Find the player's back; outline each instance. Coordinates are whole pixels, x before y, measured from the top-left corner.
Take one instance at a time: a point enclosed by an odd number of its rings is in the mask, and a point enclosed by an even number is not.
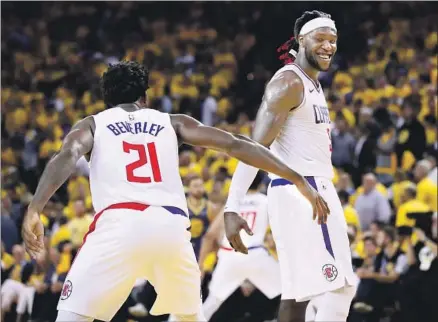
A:
[[[242,230],[240,233],[243,242],[248,248],[253,247],[261,246],[264,244],[264,240],[269,224],[267,206],[267,196],[259,192],[249,192],[240,203],[240,214],[247,222],[249,227],[252,231],[254,235],[250,236]],[[231,247],[225,235],[222,242],[223,247],[227,248]]]
[[[333,178],[333,169],[331,161],[331,123],[328,109],[323,90],[320,84],[314,82],[297,64],[289,64],[278,70],[272,79],[276,79],[282,73],[286,73],[292,71],[301,79],[304,86],[304,98],[300,106],[291,111],[285,123],[270,148],[272,152],[278,156],[300,174],[306,176],[320,176],[329,178]],[[278,176],[271,174],[272,179]]]
[[[119,107],[114,107],[93,116],[95,123],[94,143],[90,163],[90,183],[93,205],[97,212],[113,204],[125,202],[136,202],[154,206],[165,206],[176,207],[188,214],[184,191],[179,171],[178,148],[178,140],[169,115],[150,109],[144,109],[128,112]]]

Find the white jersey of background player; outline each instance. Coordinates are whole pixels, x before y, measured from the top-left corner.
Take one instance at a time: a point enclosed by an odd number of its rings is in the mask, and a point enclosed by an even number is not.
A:
[[[270,255],[264,246],[264,241],[269,224],[267,204],[267,196],[258,192],[262,179],[263,174],[259,173],[250,188],[249,192],[242,200],[240,204],[240,214],[247,222],[253,234],[250,236],[242,231],[241,236],[244,243],[248,248],[248,256],[235,252],[224,235],[224,222],[222,216],[217,216],[204,237],[201,249],[199,262],[201,267],[207,254],[213,250],[215,242],[219,244],[218,263],[214,270],[209,286],[209,294],[203,305],[205,315],[208,321],[227,298],[246,280],[250,282],[269,299],[273,299],[281,294],[280,275],[279,263]]]
[[[193,118],[183,115],[171,115],[147,109],[146,91],[148,87],[148,73],[144,67],[134,62],[122,62],[109,67],[102,80],[102,91],[105,103],[113,107],[79,121],[65,137],[61,151],[48,162],[24,219],[22,232],[27,251],[35,258],[44,250],[44,227],[39,216],[48,200],[67,179],[74,170],[77,162],[84,155],[90,157],[90,182],[94,207],[97,212],[63,286],[59,303],[57,321],[63,322],[100,320],[107,321],[111,320],[127,297],[138,278],[150,281],[157,291],[157,298],[151,311],[154,316],[173,312],[175,321],[204,321],[200,291],[200,273],[190,239],[188,214],[183,187],[178,169],[178,149],[180,142],[223,151],[247,163],[284,176],[291,180],[305,180],[262,146],[250,140],[213,128],[204,126]],[[323,199],[308,186],[302,185],[302,192],[314,204],[324,204]],[[322,217],[326,216],[327,209],[317,213]]]
[[[268,190],[268,208],[273,236],[276,244],[281,269],[282,297],[279,322],[287,322],[295,318],[304,319],[306,301],[315,298],[314,303],[318,302],[317,311],[309,309],[309,319],[317,321],[346,321],[351,301],[354,295],[357,278],[353,272],[346,225],[343,210],[332,182],[333,174],[331,159],[330,119],[324,93],[318,80],[319,71],[328,69],[332,58],[336,50],[337,36],[335,24],[329,15],[316,11],[304,13],[295,24],[295,38],[299,45],[299,52],[291,51],[296,57],[295,63],[290,63],[277,71],[266,87],[263,101],[258,113],[252,137],[270,148],[272,152],[304,176],[313,187],[319,191],[329,205],[330,215],[326,224],[317,225],[312,221],[310,204],[297,193],[296,185],[288,180],[271,174],[271,183]],[[257,170],[240,162],[233,177],[225,212],[225,225],[234,223],[239,207],[238,201],[242,198]],[[236,233],[231,224],[226,236],[232,236]],[[296,302],[304,302],[303,306]]]

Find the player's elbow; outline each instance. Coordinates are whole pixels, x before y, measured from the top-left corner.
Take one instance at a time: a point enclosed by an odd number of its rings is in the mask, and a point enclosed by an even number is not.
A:
[[[231,156],[236,157],[241,155],[243,151],[247,149],[249,145],[253,144],[254,142],[250,139],[239,134],[235,134],[237,135],[232,135],[232,139],[228,142],[226,148],[226,152]]]
[[[58,152],[57,157],[68,162],[70,161],[73,162],[77,161],[82,156],[79,150],[71,147],[64,147]]]

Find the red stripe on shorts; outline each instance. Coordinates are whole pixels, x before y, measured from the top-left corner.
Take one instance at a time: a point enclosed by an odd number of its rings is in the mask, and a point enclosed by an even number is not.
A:
[[[84,245],[89,234],[91,234],[94,230],[95,232],[97,222],[100,217],[106,210],[117,209],[128,209],[133,210],[142,211],[146,210],[149,206],[149,205],[133,202],[125,202],[123,203],[119,203],[111,205],[102,210],[94,216],[92,223],[90,224],[88,232],[84,235],[83,241],[81,246],[80,246],[72,263],[70,268],[70,270],[73,265],[75,261],[78,256],[81,249]]]
[[[98,220],[103,213],[104,212],[108,210],[117,209],[128,209],[133,210],[142,211],[146,210],[149,206],[144,204],[133,202],[126,202],[122,203],[119,203],[111,205],[102,210],[94,216],[92,223],[90,224],[88,232],[85,234],[81,248],[84,245],[89,234],[93,232],[96,228],[96,225]]]

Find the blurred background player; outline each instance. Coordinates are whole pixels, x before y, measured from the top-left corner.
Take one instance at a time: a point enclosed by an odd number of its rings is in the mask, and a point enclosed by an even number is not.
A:
[[[273,309],[276,311],[281,290],[280,279],[280,272],[278,262],[268,252],[264,245],[265,237],[269,227],[266,195],[260,192],[263,177],[263,173],[259,172],[250,187],[248,193],[240,204],[240,214],[248,223],[253,235],[249,236],[242,232],[242,238],[249,251],[247,256],[235,252],[224,235],[224,222],[222,216],[216,218],[204,237],[199,260],[202,273],[205,256],[218,247],[218,262],[211,279],[209,289],[209,294],[204,303],[203,307],[206,318],[210,320],[214,314],[229,297],[241,286],[244,291],[247,284],[251,285],[264,299],[257,302],[246,301],[246,305],[238,305],[234,302],[228,304],[227,308],[222,308],[219,316],[215,316],[211,321],[219,321],[232,316],[236,318],[246,312],[250,312],[249,321],[265,321],[273,316]],[[250,294],[254,299],[255,295],[251,290]]]
[[[187,203],[191,225],[190,229],[191,235],[191,240],[195,253],[197,259],[199,259],[199,254],[201,247],[201,243],[204,236],[207,231],[210,224],[215,217],[219,209],[212,204],[212,202],[207,199],[203,179],[199,176],[193,176],[188,179],[187,185],[188,189],[187,196]]]

